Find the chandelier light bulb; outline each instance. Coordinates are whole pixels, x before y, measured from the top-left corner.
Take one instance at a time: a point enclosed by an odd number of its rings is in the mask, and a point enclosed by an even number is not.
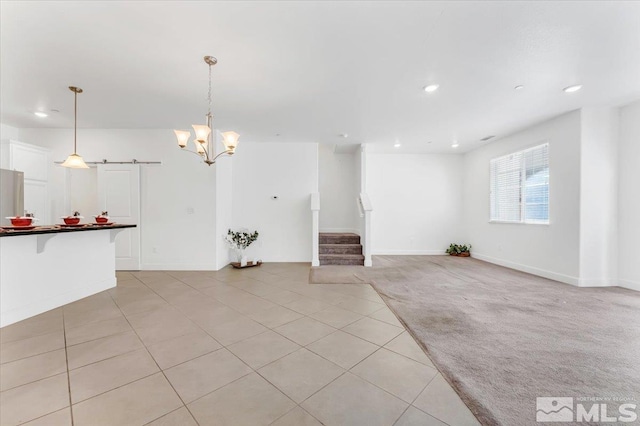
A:
[[[194,140],[194,146],[195,144],[197,154],[204,156],[206,153],[203,143],[199,143],[201,142],[197,140]]]
[[[234,153],[235,150],[238,144],[239,134],[233,131],[229,131],[222,133],[223,139],[223,143],[227,151],[230,151],[230,154]]]
[[[196,141],[197,141],[202,144],[206,143],[208,141],[208,137],[211,131],[211,129],[206,125],[192,125],[196,135]]]
[[[177,138],[178,144],[180,148],[185,148],[187,144],[190,137],[190,132],[188,131],[178,130],[174,130],[175,133]]]

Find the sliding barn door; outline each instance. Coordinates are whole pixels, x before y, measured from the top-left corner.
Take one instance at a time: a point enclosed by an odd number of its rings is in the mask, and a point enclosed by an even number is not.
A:
[[[128,229],[120,232],[116,238],[116,270],[140,270],[140,174],[139,165],[129,164],[99,164],[97,181],[98,191],[98,206],[101,211],[108,211],[111,222],[126,224],[138,224],[137,228]]]

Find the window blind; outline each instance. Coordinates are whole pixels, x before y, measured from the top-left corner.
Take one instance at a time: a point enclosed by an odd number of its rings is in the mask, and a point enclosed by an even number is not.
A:
[[[549,223],[549,148],[547,143],[525,150],[490,160],[490,221],[525,223]]]

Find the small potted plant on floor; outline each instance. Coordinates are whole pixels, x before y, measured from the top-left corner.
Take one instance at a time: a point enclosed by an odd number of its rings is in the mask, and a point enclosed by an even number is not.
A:
[[[225,236],[225,240],[229,245],[236,253],[238,265],[241,267],[247,266],[247,259],[245,255],[245,251],[253,242],[257,240],[259,234],[256,230],[252,233],[246,232],[245,230],[237,231],[233,231],[229,228],[227,235]]]
[[[452,243],[446,251],[449,255],[454,256],[465,257],[469,257],[470,255],[470,250],[472,246],[470,244],[466,244],[462,245]]]
[[[83,218],[78,211],[74,211],[74,213],[73,214],[62,218],[64,221],[66,225],[75,225],[79,224],[80,220]]]
[[[100,214],[95,216],[95,219],[96,223],[100,224],[104,224],[109,222],[109,218],[108,213],[107,211],[102,211]]]

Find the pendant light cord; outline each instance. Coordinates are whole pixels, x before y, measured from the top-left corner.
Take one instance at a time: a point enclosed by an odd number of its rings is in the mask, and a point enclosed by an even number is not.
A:
[[[77,154],[77,91],[74,91],[74,154]]]

